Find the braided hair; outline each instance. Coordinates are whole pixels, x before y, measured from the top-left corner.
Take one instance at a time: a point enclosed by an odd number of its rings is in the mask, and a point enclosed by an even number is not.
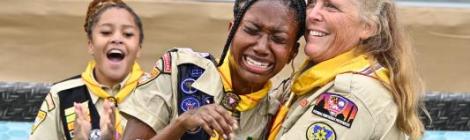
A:
[[[140,34],[139,43],[142,44],[144,36],[143,31],[143,26],[140,17],[125,3],[121,0],[94,0],[89,4],[85,20],[84,29],[87,34],[87,38],[91,40],[92,36],[92,29],[94,25],[98,22],[102,14],[106,10],[114,7],[115,8],[121,8],[126,10],[133,16],[135,24],[136,24],[139,30],[139,36]]]
[[[234,13],[234,22],[230,31],[223,50],[222,54],[220,58],[219,66],[223,64],[224,58],[225,58],[227,54],[233,39],[245,14],[252,5],[259,0],[235,0],[234,5],[233,11]],[[291,10],[295,10],[296,15],[296,20],[298,24],[299,29],[296,36],[296,40],[300,39],[300,37],[304,34],[305,30],[306,5],[305,1],[303,0],[278,0],[283,2],[283,4],[288,5]],[[296,46],[297,48],[298,46],[298,42]]]

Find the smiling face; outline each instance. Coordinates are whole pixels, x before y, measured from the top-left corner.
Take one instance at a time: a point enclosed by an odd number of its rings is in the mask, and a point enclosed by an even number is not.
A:
[[[297,51],[295,46],[296,42],[296,34],[299,29],[296,20],[294,11],[284,4],[279,1],[259,1],[254,3],[246,13],[233,39],[231,51],[234,60],[230,61],[229,60],[232,73],[232,79],[235,91],[239,90],[241,89],[236,87],[249,88],[252,90],[261,89],[264,84],[284,67],[295,55]],[[244,93],[243,89],[241,92]]]
[[[306,55],[313,61],[317,63],[330,59],[340,54],[345,52],[358,45],[360,40],[368,38],[371,33],[369,26],[364,22],[363,22],[359,16],[359,9],[357,0],[309,0],[307,6],[307,14],[305,38],[307,43],[305,49]]]
[[[121,82],[129,73],[136,59],[140,55],[139,30],[136,24],[135,24],[133,16],[126,10],[122,8],[110,8],[105,11],[102,14],[99,18],[98,22],[93,26],[91,39],[89,42],[89,51],[93,56],[96,62],[95,75],[98,82],[105,85],[112,86]]]

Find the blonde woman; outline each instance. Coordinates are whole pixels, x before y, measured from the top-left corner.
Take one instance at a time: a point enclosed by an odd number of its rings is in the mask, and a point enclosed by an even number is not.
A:
[[[415,70],[411,47],[403,36],[397,21],[395,2],[391,0],[309,0],[307,6],[306,31],[305,35],[306,41],[305,51],[308,59],[291,83],[285,83],[291,87],[288,91],[278,91],[285,93],[289,96],[285,101],[275,120],[268,139],[318,139],[337,140],[352,139],[356,140],[377,139],[383,140],[420,139],[424,130],[423,125],[418,116],[418,102],[423,91],[420,80]]]

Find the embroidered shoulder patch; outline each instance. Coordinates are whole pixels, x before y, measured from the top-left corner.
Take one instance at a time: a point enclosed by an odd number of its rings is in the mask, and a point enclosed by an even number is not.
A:
[[[163,64],[162,62],[163,73],[170,74],[171,74],[172,67],[171,62],[171,54],[169,53],[165,53],[162,57]]]
[[[138,86],[144,85],[155,79],[159,76],[160,72],[157,68],[153,68],[150,74],[146,73],[143,74],[139,79]]]
[[[355,118],[358,109],[355,103],[344,97],[340,95],[326,92],[327,93],[323,93],[316,99],[314,109],[313,107],[312,113],[319,116],[327,119],[349,128],[350,128]]]
[[[317,122],[313,123],[308,127],[306,132],[306,136],[308,140],[336,140],[336,135],[335,131],[332,127],[325,123],[321,122]]]
[[[39,111],[35,119],[34,123],[32,127],[31,135],[33,134],[40,124],[44,121],[47,116],[47,113],[45,111],[39,110]]]

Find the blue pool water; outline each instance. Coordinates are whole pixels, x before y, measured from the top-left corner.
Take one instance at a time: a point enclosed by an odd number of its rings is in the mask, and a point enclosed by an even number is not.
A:
[[[0,139],[5,140],[27,140],[31,129],[32,123],[28,122],[1,122],[0,120]],[[470,131],[460,131],[462,132],[454,131],[427,131],[424,136],[423,140],[470,140]]]
[[[32,123],[28,122],[0,122],[0,139],[5,140],[27,140],[31,129]]]

